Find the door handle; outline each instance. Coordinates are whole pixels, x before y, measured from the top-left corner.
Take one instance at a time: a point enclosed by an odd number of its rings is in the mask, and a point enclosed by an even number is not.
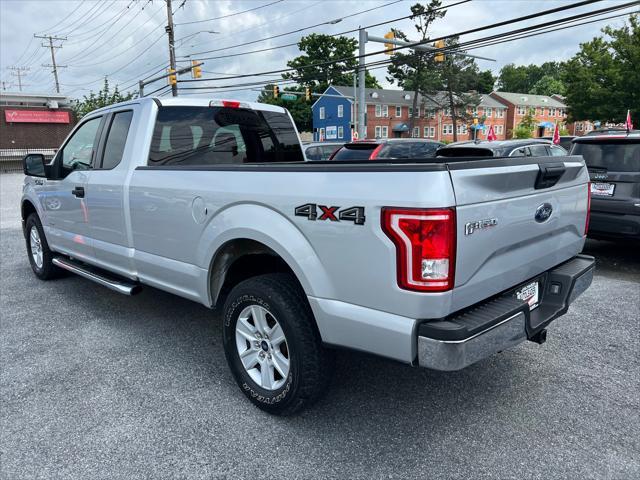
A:
[[[72,194],[78,198],[84,198],[85,192],[84,187],[80,187],[76,186],[72,191]]]

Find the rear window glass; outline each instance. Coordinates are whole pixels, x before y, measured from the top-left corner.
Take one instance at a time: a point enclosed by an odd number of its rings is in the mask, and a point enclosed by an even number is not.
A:
[[[386,145],[382,148],[376,158],[379,159],[413,159],[434,157],[436,151],[441,144],[426,142],[394,142]]]
[[[463,157],[493,157],[493,151],[489,149],[468,147],[469,148],[443,148],[437,152],[437,156],[442,157],[452,158]]]
[[[575,142],[571,153],[574,155],[582,155],[588,167],[600,168],[615,172],[640,172],[640,141],[627,141],[617,141],[587,142]]]
[[[347,145],[338,150],[332,160],[339,161],[349,161],[368,160],[370,156],[373,152],[378,146],[378,144],[373,143],[371,144]]]
[[[152,166],[168,165],[181,166],[283,162],[302,162],[304,159],[295,129],[288,115],[284,113],[220,107],[161,107],[158,113],[152,140],[148,164]]]

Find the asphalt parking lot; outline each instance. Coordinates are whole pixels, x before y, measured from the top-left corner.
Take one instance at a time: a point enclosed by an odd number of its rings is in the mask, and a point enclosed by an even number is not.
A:
[[[415,368],[357,353],[339,351],[334,381],[321,403],[293,418],[274,418],[253,407],[239,391],[225,363],[217,314],[189,301],[148,287],[136,297],[124,297],[74,275],[44,283],[31,274],[20,227],[18,209],[21,175],[1,175],[0,180],[1,201],[0,384],[0,474],[3,479],[44,478],[470,478],[522,479],[539,478],[640,479],[640,252],[637,245],[589,241],[585,251],[598,256],[598,269],[592,288],[573,305],[569,313],[551,326],[546,345],[527,343],[458,372],[444,373]]]

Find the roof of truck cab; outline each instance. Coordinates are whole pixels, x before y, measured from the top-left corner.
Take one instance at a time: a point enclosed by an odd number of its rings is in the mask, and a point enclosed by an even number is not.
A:
[[[91,114],[106,111],[124,106],[138,104],[153,102],[158,103],[162,106],[181,106],[208,107],[212,101],[219,102],[225,101],[240,102],[241,107],[257,110],[283,113],[287,110],[279,106],[256,102],[250,102],[225,98],[223,99],[199,96],[191,96],[187,98],[183,97],[168,98],[164,97],[146,97],[134,99],[127,101],[114,104],[92,111]]]

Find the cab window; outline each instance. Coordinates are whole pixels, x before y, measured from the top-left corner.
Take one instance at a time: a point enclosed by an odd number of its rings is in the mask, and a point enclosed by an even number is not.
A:
[[[128,111],[118,112],[113,115],[105,144],[101,168],[104,169],[111,169],[115,167],[120,163],[122,159],[130,125],[134,111]]]
[[[91,164],[94,152],[97,134],[102,118],[103,117],[96,117],[87,121],[80,126],[62,149],[59,154],[61,158],[63,171],[68,173],[74,170],[85,170],[91,168]]]

